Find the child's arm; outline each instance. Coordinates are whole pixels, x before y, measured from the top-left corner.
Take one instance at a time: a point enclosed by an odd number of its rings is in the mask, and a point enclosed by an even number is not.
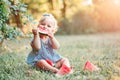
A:
[[[57,41],[55,37],[51,38],[50,38],[52,45],[52,46],[54,49],[58,49],[60,46],[59,42]]]
[[[37,51],[41,48],[40,43],[40,39],[39,34],[37,29],[33,29],[32,31],[34,36],[34,38],[32,42],[31,41],[31,45],[33,49],[33,50]]]
[[[52,35],[49,35],[50,41],[51,39],[52,46],[54,49],[58,49],[60,46],[59,42],[58,42],[54,36],[54,34],[50,34]]]

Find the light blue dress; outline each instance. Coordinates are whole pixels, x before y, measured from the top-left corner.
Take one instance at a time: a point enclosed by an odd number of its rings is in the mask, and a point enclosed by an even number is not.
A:
[[[50,60],[54,63],[55,63],[63,57],[57,53],[52,47],[50,40],[49,38],[46,43],[46,44],[41,40],[40,39],[41,43],[41,47],[39,51],[37,52],[36,52],[32,50],[29,54],[27,58],[27,63],[33,66],[35,66],[36,62],[40,60],[41,60],[45,59],[43,60],[49,59]]]

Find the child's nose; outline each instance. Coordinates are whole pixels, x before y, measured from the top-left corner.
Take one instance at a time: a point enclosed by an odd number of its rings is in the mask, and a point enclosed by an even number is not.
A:
[[[47,25],[42,26],[45,28],[47,28]]]

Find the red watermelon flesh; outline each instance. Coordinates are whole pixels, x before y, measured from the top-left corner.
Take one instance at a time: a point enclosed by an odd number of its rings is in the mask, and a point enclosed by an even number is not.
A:
[[[84,66],[84,70],[95,71],[99,69],[98,67],[93,64],[89,61],[87,61]]]
[[[58,72],[57,72],[56,76],[63,76],[71,72],[72,68],[67,66],[66,66],[64,63]]]
[[[48,59],[45,60],[49,65],[53,66],[54,65],[52,61]]]
[[[43,27],[39,27],[38,30],[39,28],[39,33],[42,34],[47,35],[49,30],[47,28]]]

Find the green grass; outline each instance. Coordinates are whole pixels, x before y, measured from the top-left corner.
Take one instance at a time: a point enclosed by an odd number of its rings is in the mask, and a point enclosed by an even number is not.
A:
[[[66,57],[70,60],[71,65],[74,66],[74,73],[72,74],[70,74],[60,78],[56,78],[54,74],[47,71],[44,71],[36,69],[26,64],[26,58],[31,49],[29,43],[31,39],[32,38],[25,38],[9,41],[6,42],[8,48],[9,46],[11,50],[12,51],[2,54],[0,54],[0,80],[120,80],[120,39],[119,34],[115,34],[115,33],[113,34],[104,34],[90,35],[86,35],[68,36],[56,36],[56,37],[59,41],[61,45],[60,49],[58,51],[60,54]],[[91,62],[96,65],[101,69],[98,71],[91,72],[87,71],[84,71],[83,69],[84,65],[87,60],[91,61]],[[33,73],[29,75],[25,73],[28,71],[30,71]]]

